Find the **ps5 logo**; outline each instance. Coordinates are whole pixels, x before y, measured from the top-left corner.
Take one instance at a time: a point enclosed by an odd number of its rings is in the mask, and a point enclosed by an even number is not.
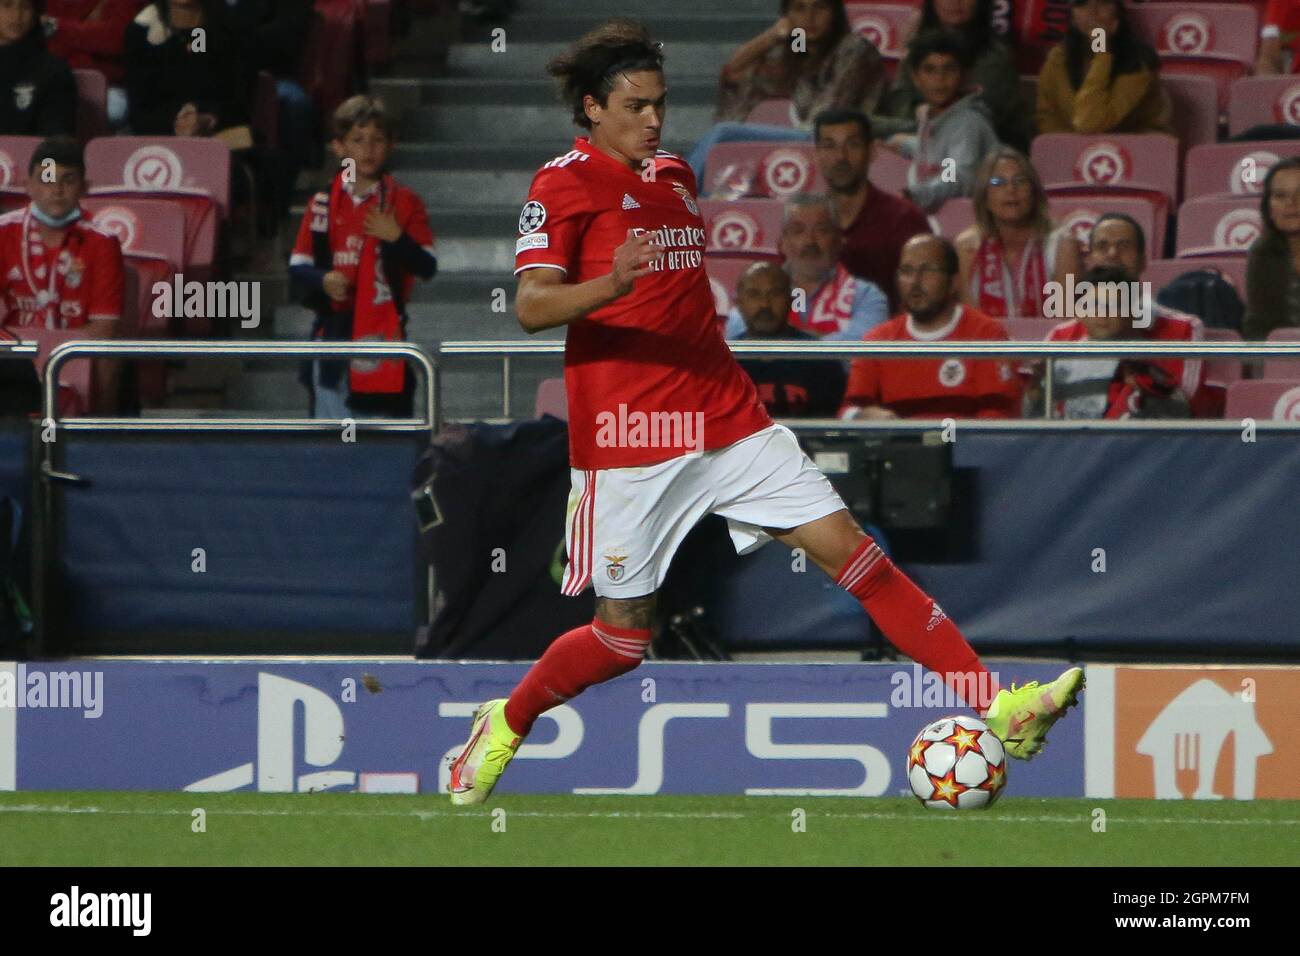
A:
[[[338,704],[325,693],[309,685],[266,673],[258,673],[257,760],[204,778],[185,787],[186,791],[208,792],[233,790],[248,786],[256,780],[257,790],[264,792],[312,792],[340,786],[353,786],[356,782],[355,771],[325,770],[295,776],[295,708],[302,704],[303,758],[310,766],[329,767],[340,757],[344,744],[344,719]]]

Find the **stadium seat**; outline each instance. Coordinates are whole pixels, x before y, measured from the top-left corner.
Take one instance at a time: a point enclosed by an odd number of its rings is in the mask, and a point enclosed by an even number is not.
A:
[[[75,136],[83,143],[95,137],[108,135],[110,131],[107,114],[107,80],[101,71],[90,69],[73,69],[73,73],[77,90],[77,100],[75,122]]]
[[[92,362],[81,359],[63,363],[59,377],[59,411],[62,416],[76,416],[85,415],[91,406],[90,399],[92,392]],[[17,327],[7,327],[18,339],[38,345],[38,354],[35,363],[39,375],[44,378],[45,364],[49,354],[54,348],[66,342],[85,339],[84,333],[77,329],[65,330],[53,330],[30,326]]]
[[[1185,273],[1202,269],[1215,269],[1222,273],[1234,287],[1244,302],[1245,294],[1246,258],[1244,254],[1238,255],[1200,256],[1190,259],[1169,259],[1149,260],[1142,279],[1151,282],[1154,290],[1158,293],[1160,289]]]
[[[184,212],[175,204],[162,199],[147,199],[131,197],[88,196],[82,204],[94,223],[118,237],[124,254],[132,256],[160,259],[175,267],[175,271],[181,271],[186,264],[184,257],[185,225]]]
[[[1244,253],[1260,232],[1260,217],[1257,198],[1248,196],[1237,198],[1201,198],[1189,200],[1180,207],[1177,224],[1177,253],[1178,257]]]
[[[917,18],[917,5],[908,4],[856,3],[845,3],[850,25],[853,31],[864,36],[879,50],[885,61],[886,69],[892,79],[899,63],[905,55],[908,30]]]
[[[752,258],[756,256],[777,256],[783,220],[783,205],[778,199],[744,199],[727,202],[715,200],[701,200],[700,206],[707,230],[706,254],[712,255],[743,256]]]
[[[1228,359],[1210,359],[1205,362],[1206,374],[1206,385],[1223,389],[1235,382],[1242,380],[1243,370],[1241,361]],[[1240,334],[1236,330],[1219,328],[1203,328],[1205,342],[1242,342]]]
[[[1247,4],[1142,4],[1129,7],[1127,13],[1135,32],[1155,48],[1161,60],[1161,76],[1194,75],[1211,79],[1217,84],[1220,108],[1227,105],[1231,83],[1252,70],[1256,57],[1258,44],[1259,18],[1254,8]]]
[[[0,200],[10,197],[17,197],[10,206],[24,204],[27,200],[26,186],[27,170],[32,154],[41,141],[41,137],[19,136],[0,136]],[[0,211],[7,211],[1,207]]]
[[[1172,118],[1176,135],[1183,149],[1216,142],[1220,128],[1221,102],[1226,103],[1221,96],[1218,86],[1213,78],[1191,75],[1166,74],[1162,72],[1161,82],[1171,98],[1173,111]]]
[[[793,101],[787,98],[762,100],[752,108],[746,119],[746,123],[769,125],[790,128],[794,126]]]
[[[1227,198],[1261,193],[1264,179],[1269,169],[1282,158],[1300,156],[1300,140],[1272,140],[1202,145],[1188,151],[1185,167],[1184,194],[1186,198],[1211,197]]]
[[[952,240],[975,221],[973,200],[967,197],[955,197],[946,201],[936,213],[928,217],[932,229],[938,234]]]
[[[705,257],[705,268],[714,297],[716,314],[724,318],[728,314],[732,306],[737,283],[741,274],[755,262],[763,260],[756,258],[721,257],[710,255]]]
[[[1231,419],[1251,417],[1256,419],[1300,422],[1300,384],[1294,381],[1273,381],[1265,379],[1236,381],[1228,386],[1225,413],[1225,417]]]
[[[1063,320],[1035,317],[1010,317],[1001,319],[1002,324],[1011,340],[1025,342],[1039,342],[1045,340],[1049,332]]]
[[[148,196],[176,202],[184,209],[186,221],[185,265],[195,279],[207,279],[215,270],[219,225],[229,210],[231,158],[229,147],[218,140],[201,138],[109,137],[92,140],[86,147],[87,175],[93,185],[89,193],[98,196]]]
[[[1228,108],[1228,134],[1235,137],[1258,125],[1287,124],[1300,126],[1300,76],[1291,75],[1249,77],[1237,80],[1231,86]]]
[[[1082,195],[1052,195],[1048,197],[1049,215],[1056,224],[1069,226],[1086,253],[1091,229],[1098,218],[1109,211],[1129,214],[1139,223],[1146,237],[1149,255],[1164,248],[1165,217],[1163,210],[1151,199],[1132,196],[1093,193]]]
[[[819,192],[822,188],[822,181],[816,166],[811,143],[734,142],[719,144],[710,149],[708,156],[705,194],[714,199],[737,199],[755,197],[782,198],[802,192]]]
[[[1031,160],[1038,171],[1049,194],[1106,190],[1121,190],[1127,193],[1162,195],[1171,208],[1177,199],[1178,140],[1162,134],[1111,134],[1089,135],[1065,133],[1039,135],[1031,146]]]
[[[535,401],[535,417],[539,418],[548,414],[565,421],[568,421],[567,395],[564,377],[556,377],[542,380],[538,386]]]
[[[1271,380],[1295,382],[1300,380],[1300,359],[1279,358],[1267,360],[1264,364],[1263,377],[1267,380]],[[1268,342],[1300,342],[1300,328],[1282,328],[1273,330],[1267,337]]]

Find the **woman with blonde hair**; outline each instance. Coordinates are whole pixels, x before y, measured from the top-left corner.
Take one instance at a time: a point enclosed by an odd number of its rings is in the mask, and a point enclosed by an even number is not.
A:
[[[992,317],[1040,317],[1047,294],[1044,287],[1048,281],[1064,282],[1067,274],[1080,272],[1082,255],[1078,241],[1066,227],[1054,228],[1048,216],[1046,195],[1037,172],[1024,154],[1005,145],[987,154],[976,177],[973,198],[976,222],[959,235],[955,242],[959,258],[960,286],[964,302]]]

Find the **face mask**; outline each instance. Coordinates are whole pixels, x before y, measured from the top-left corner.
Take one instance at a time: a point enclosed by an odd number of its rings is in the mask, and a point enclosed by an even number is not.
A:
[[[52,217],[42,211],[34,202],[31,207],[32,215],[38,222],[49,228],[64,228],[74,223],[82,217],[81,209],[77,206],[64,216],[60,218]]]

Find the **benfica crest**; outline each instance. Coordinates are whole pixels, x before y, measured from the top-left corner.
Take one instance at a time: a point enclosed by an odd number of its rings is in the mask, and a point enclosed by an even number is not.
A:
[[[684,185],[679,183],[673,185],[673,189],[680,195],[689,212],[693,215],[699,215],[699,209],[694,199]]]
[[[607,563],[607,575],[612,582],[617,582],[621,580],[625,572],[625,566],[621,563],[626,559],[627,555],[605,555]]]

